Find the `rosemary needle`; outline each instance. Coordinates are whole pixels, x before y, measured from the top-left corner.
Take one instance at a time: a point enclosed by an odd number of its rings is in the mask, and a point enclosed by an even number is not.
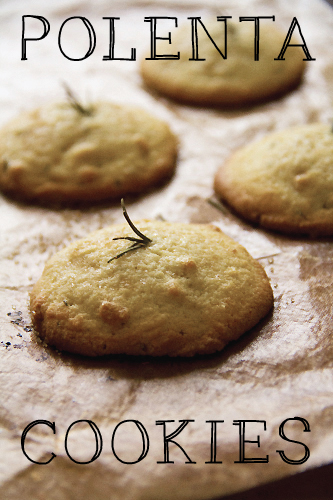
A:
[[[83,106],[79,101],[78,99],[68,85],[64,82],[63,84],[64,90],[65,88],[66,95],[70,105],[78,112],[82,114],[87,116],[91,116],[92,112],[92,110],[88,108]]]
[[[119,240],[124,239],[133,242],[130,246],[120,253],[108,260],[108,263],[122,256],[131,251],[147,246],[152,240],[139,231],[135,226],[129,217],[126,209],[125,204],[123,199],[121,199],[121,205],[123,210],[123,214],[126,220],[131,228],[140,238],[130,237],[131,236],[125,237],[116,237],[112,240]]]
[[[131,228],[143,241],[146,244],[150,243],[152,240],[139,231],[134,225],[130,219],[127,213],[124,201],[125,200],[121,199],[121,205],[123,210],[123,214],[126,220],[130,226]],[[133,238],[129,238],[133,241],[135,240]],[[124,239],[130,239],[128,238],[121,238]]]
[[[223,213],[223,214],[227,214],[228,212],[228,211],[224,205],[220,202],[215,200],[212,198],[207,198],[206,201],[212,206]]]

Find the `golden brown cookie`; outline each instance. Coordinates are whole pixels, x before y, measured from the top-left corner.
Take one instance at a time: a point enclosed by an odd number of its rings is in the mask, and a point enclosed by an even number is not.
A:
[[[236,339],[266,315],[272,306],[272,291],[264,269],[242,247],[213,226],[160,222],[141,220],[136,225],[146,239],[136,238],[127,224],[114,225],[90,234],[54,255],[46,265],[42,276],[32,290],[30,307],[34,326],[41,338],[59,349],[91,356],[115,353],[124,353],[133,355],[174,356],[190,356],[215,352],[221,349],[229,342]],[[130,244],[122,239],[113,238],[131,238]],[[130,245],[136,247],[126,253]]]
[[[261,102],[278,96],[290,90],[299,84],[304,70],[304,53],[302,48],[288,48],[285,54],[285,60],[276,60],[287,34],[277,29],[271,20],[263,20],[260,27],[259,61],[254,61],[254,22],[235,22],[227,20],[227,59],[223,59],[200,25],[198,25],[198,45],[199,55],[204,61],[189,60],[192,56],[191,27],[188,23],[172,32],[172,43],[158,41],[158,54],[173,54],[180,53],[180,59],[162,60],[143,60],[141,64],[141,73],[146,85],[171,98],[181,102],[202,105],[240,106]],[[224,55],[224,23],[214,19],[204,23],[210,35]],[[292,37],[292,43],[296,42]]]
[[[34,200],[42,202],[54,202],[96,201],[112,197],[119,197],[126,193],[138,193],[168,177],[173,173],[175,167],[177,142],[167,124],[143,110],[134,107],[117,105],[109,102],[98,102],[87,108],[64,102],[44,106],[32,111],[23,113],[3,128],[0,132],[0,189],[6,193],[27,200]]]
[[[216,174],[215,181],[215,192],[226,201],[242,216],[267,228],[287,233],[306,234],[313,236],[333,235],[333,171],[332,167],[333,149],[333,134],[330,126],[318,123],[296,127],[270,134],[258,141],[244,147],[235,152]]]

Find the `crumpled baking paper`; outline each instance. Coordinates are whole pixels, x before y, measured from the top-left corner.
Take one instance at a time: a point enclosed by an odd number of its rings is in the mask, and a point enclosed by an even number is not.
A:
[[[232,151],[270,132],[298,124],[332,120],[332,96],[333,68],[331,49],[333,42],[333,10],[321,1],[181,1],[89,1],[63,0],[48,2],[17,0],[0,4],[0,81],[1,125],[23,110],[64,98],[63,80],[86,102],[101,99],[139,105],[167,121],[179,138],[178,171],[169,183],[140,197],[126,200],[131,219],[162,218],[169,221],[213,223],[239,242],[263,265],[272,283],[275,299],[274,311],[254,329],[216,355],[184,359],[133,358],[124,356],[90,359],[58,352],[42,344],[31,330],[28,308],[29,292],[41,274],[46,260],[58,249],[96,229],[123,220],[119,203],[62,209],[27,205],[1,197],[0,353],[1,357],[0,462],[0,498],[19,499],[143,500],[154,499],[201,500],[220,497],[331,462],[333,454],[332,342],[331,333],[333,279],[332,239],[316,240],[287,237],[258,229],[240,220],[226,208],[217,208],[211,183],[215,172]],[[203,21],[210,15],[254,16],[275,15],[275,22],[287,31],[293,17],[297,17],[312,57],[317,60],[307,63],[303,85],[281,99],[244,110],[224,110],[197,108],[173,103],[145,88],[139,74],[139,63],[150,43],[148,16],[177,17],[180,24],[199,14]],[[63,21],[73,16],[85,16],[95,28],[97,48],[87,60],[75,62],[65,58],[58,48],[58,34]],[[43,16],[50,22],[50,32],[43,40],[27,42],[27,60],[21,61],[21,35],[23,15]],[[86,49],[87,38],[78,19],[64,25],[62,44],[75,58]],[[137,61],[102,61],[109,49],[108,17],[118,17],[115,49],[119,57],[129,57],[131,47],[137,48]],[[41,21],[26,18],[30,38],[41,37]],[[183,421],[184,429],[172,438]],[[30,423],[44,421],[28,430]],[[176,29],[172,20],[167,29]]]

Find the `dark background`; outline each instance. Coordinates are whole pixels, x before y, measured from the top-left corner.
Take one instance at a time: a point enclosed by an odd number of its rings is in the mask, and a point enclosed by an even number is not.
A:
[[[293,476],[249,490],[245,492],[227,496],[220,500],[333,500],[333,463],[322,467],[297,474]]]

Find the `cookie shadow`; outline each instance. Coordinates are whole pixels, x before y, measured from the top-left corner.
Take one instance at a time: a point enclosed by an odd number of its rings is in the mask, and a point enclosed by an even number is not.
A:
[[[210,101],[198,103],[187,100],[183,97],[178,99],[176,95],[167,95],[147,85],[144,80],[141,81],[140,86],[141,90],[152,97],[153,100],[159,102],[165,107],[177,115],[179,114],[179,110],[182,106],[184,109],[205,110],[215,111],[227,118],[235,118],[252,113],[253,112],[262,110],[272,103],[277,104],[281,103],[288,96],[300,90],[304,83],[304,75],[297,81],[292,82],[289,86],[277,91],[273,94],[259,98],[248,103],[227,102],[223,104],[219,104],[213,101]]]
[[[104,370],[107,380],[129,380],[142,381],[156,379],[165,379],[177,377],[191,373],[214,370],[223,367],[227,377],[229,372],[228,367],[233,357],[241,355],[254,341],[259,340],[261,336],[266,337],[271,335],[270,330],[272,323],[273,310],[264,318],[253,328],[242,335],[238,340],[230,342],[223,350],[209,355],[198,355],[190,358],[162,356],[161,357],[121,355],[108,355],[95,358],[58,351],[48,346],[44,346],[39,343],[36,334],[32,335],[36,360],[44,363],[50,358],[58,364],[59,360],[65,365],[76,371],[85,370]]]
[[[225,219],[241,228],[242,230],[259,232],[267,237],[267,239],[278,246],[290,246],[302,244],[321,243],[332,243],[333,239],[333,236],[324,235],[308,234],[304,229],[304,233],[298,232],[283,232],[283,230],[261,226],[259,216],[257,221],[247,219],[225,200],[216,195],[212,195],[208,200],[204,200],[197,196],[198,200],[194,200],[193,205],[196,208],[205,201],[209,203],[214,209],[215,213],[219,213],[221,219]],[[192,217],[191,222],[196,222],[197,212]],[[208,220],[204,222],[209,222]]]
[[[127,193],[120,194],[116,196],[108,197],[98,200],[90,200],[72,201],[64,199],[55,200],[49,199],[50,200],[27,199],[19,195],[19,193],[10,193],[2,192],[1,195],[7,203],[14,204],[18,207],[24,209],[28,207],[40,208],[40,209],[49,211],[60,212],[66,210],[78,210],[84,213],[119,207],[121,198],[125,199],[127,204],[134,203],[151,194],[159,194],[169,187],[173,180],[177,167],[176,166],[175,170],[157,181],[151,186],[146,188],[139,192]]]

